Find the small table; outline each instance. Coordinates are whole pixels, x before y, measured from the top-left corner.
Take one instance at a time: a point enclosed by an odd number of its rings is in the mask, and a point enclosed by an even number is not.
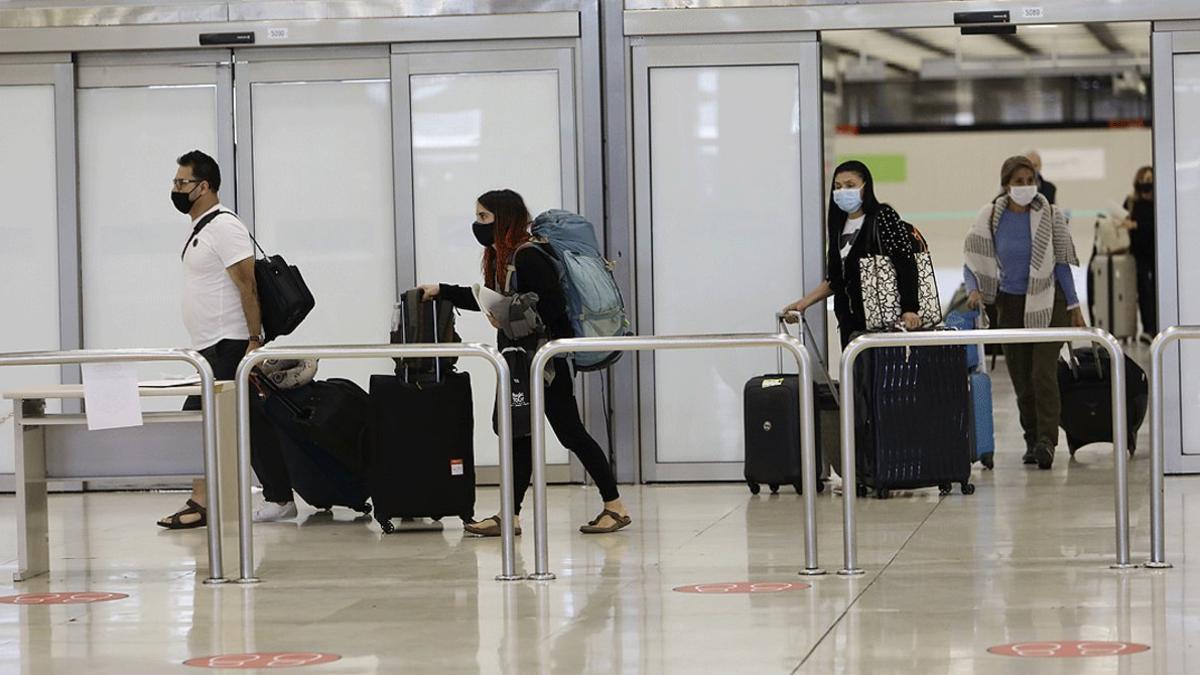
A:
[[[49,572],[49,550],[47,481],[59,477],[47,475],[46,427],[73,425],[86,426],[86,414],[46,413],[45,399],[83,399],[84,386],[77,385],[51,385],[5,392],[3,398],[12,400],[15,426],[15,476],[17,501],[18,569],[13,576],[14,583],[24,581]],[[222,560],[227,569],[235,569],[237,562],[237,473],[234,381],[220,381],[215,384],[218,464],[218,476],[206,476],[216,483],[222,523]],[[199,434],[203,414],[198,411],[143,412],[143,424],[195,422]],[[139,395],[145,397],[171,397],[201,395],[199,384],[174,387],[139,387]],[[71,476],[71,480],[88,480],[88,477]],[[156,527],[147,520],[146,528]]]

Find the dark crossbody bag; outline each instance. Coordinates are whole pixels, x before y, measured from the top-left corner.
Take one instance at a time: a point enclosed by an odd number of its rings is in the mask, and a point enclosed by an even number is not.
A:
[[[261,257],[255,256],[255,277],[265,341],[269,342],[277,337],[292,333],[315,307],[315,300],[297,267],[287,263],[281,255],[268,256],[251,233],[250,237]],[[217,211],[207,215],[198,222],[181,255],[181,259],[200,231],[217,216],[226,213],[233,214],[227,211]]]

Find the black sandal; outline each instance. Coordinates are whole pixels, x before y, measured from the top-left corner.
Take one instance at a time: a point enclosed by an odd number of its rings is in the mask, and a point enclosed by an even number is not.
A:
[[[598,534],[615,532],[631,524],[632,520],[630,516],[622,516],[610,510],[605,509],[601,514],[587,524],[579,528],[581,533],[586,534]],[[596,526],[606,515],[615,522],[612,525],[605,527]]]
[[[464,530],[469,533],[481,537],[496,537],[501,536],[501,521],[499,516],[493,516],[473,523],[464,523]],[[520,525],[515,526],[514,535],[519,536],[522,532]],[[495,528],[490,527],[484,528],[478,526],[494,522]]]
[[[156,524],[164,528],[171,530],[176,530],[191,529],[201,527],[205,527],[207,523],[207,509],[189,498],[186,503],[187,507],[169,516],[166,522],[160,520]],[[182,521],[183,516],[196,514],[200,517],[194,521],[186,523]]]

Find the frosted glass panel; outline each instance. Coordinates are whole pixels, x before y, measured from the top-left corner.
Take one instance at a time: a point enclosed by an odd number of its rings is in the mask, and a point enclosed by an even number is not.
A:
[[[271,254],[278,253],[300,268],[316,299],[315,309],[293,335],[278,340],[276,344],[373,344],[387,342],[396,287],[391,144],[390,84],[384,80],[254,85],[252,91],[255,231],[262,246]],[[348,377],[366,388],[371,373],[391,373],[395,365],[389,360],[324,360],[320,365],[319,377]]]
[[[1195,217],[1200,211],[1200,129],[1194,122],[1200,118],[1200,54],[1179,54],[1174,57],[1176,172],[1176,204],[1178,219],[1177,245],[1180,323],[1184,325],[1200,325],[1200,275],[1200,268],[1189,262],[1194,252],[1200,249],[1200,224]],[[1194,375],[1200,372],[1200,345],[1185,340],[1182,344],[1181,363],[1181,391],[1183,430],[1183,448],[1185,454],[1200,454],[1200,380]]]
[[[181,251],[191,231],[190,219],[174,210],[169,195],[179,156],[195,148],[216,157],[216,107],[214,86],[81,89],[77,92],[80,219],[81,225],[84,343],[87,348],[185,347],[192,346],[181,319]],[[195,372],[185,364],[144,364],[139,369],[145,379]],[[183,398],[145,400],[146,410],[179,410]],[[224,181],[233,180],[233,166],[222,167]]]
[[[481,248],[471,233],[476,197],[491,188],[511,188],[522,194],[531,213],[562,206],[558,71],[412,76],[411,91],[416,267],[418,281],[468,285],[480,282]],[[495,378],[489,365],[474,359],[459,363],[471,375],[476,409],[476,462],[484,466],[497,464],[497,442],[490,425],[494,399]],[[464,313],[457,325],[464,341],[495,343],[496,332],[479,313]],[[565,463],[567,453],[554,439],[547,447],[548,462]]]
[[[0,336],[0,351],[54,350],[60,347],[58,283],[54,90],[50,84],[29,86],[0,86],[0,172],[0,204],[4,204],[5,214],[0,219],[0,274],[0,316],[6,317]],[[60,382],[59,367],[0,368],[0,391]],[[0,473],[14,472],[12,406],[10,401],[0,399]]]
[[[771,331],[776,310],[797,296],[802,286],[800,213],[799,72],[796,66],[758,66],[750,67],[654,68],[650,74],[650,100],[654,317],[654,332],[664,334]],[[742,391],[748,378],[776,369],[776,354],[772,351],[663,352],[655,354],[657,462],[735,462],[743,458]]]

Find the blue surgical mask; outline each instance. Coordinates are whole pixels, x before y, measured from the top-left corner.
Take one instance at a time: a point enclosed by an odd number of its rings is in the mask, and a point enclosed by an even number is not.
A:
[[[862,191],[860,188],[847,188],[833,190],[833,199],[835,204],[842,210],[848,214],[856,213],[863,206]]]

